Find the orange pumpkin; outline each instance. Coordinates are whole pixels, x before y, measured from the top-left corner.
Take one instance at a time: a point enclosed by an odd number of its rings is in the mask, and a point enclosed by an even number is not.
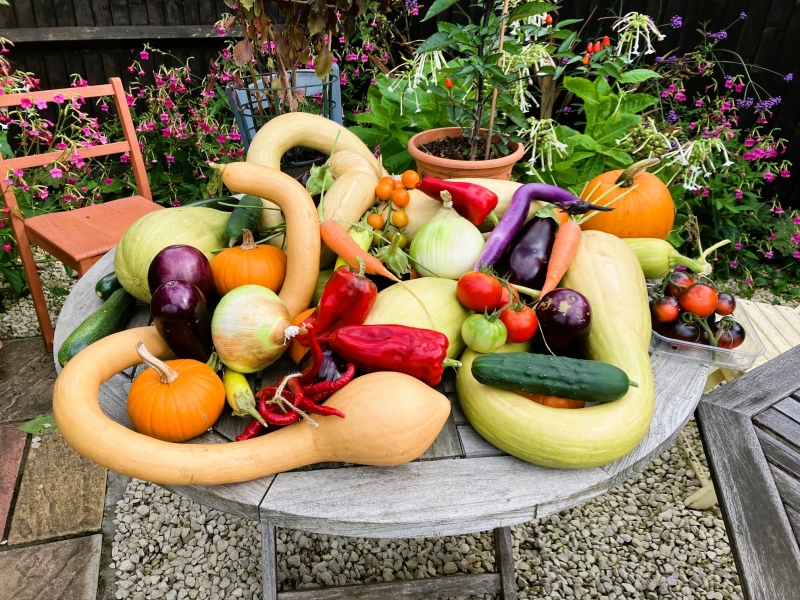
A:
[[[578,400],[561,398],[552,396],[547,396],[540,394],[534,394],[523,392],[516,392],[517,394],[527,398],[539,404],[555,408],[579,409],[585,406],[586,402]]]
[[[136,430],[145,435],[169,442],[183,442],[200,435],[215,423],[221,414],[225,403],[225,390],[222,382],[211,367],[196,360],[184,359],[162,362],[147,351],[141,341],[136,348],[141,358],[151,368],[146,370],[133,382],[128,395],[128,411],[131,422]]]
[[[590,213],[590,218],[580,225],[582,230],[597,230],[612,234],[622,238],[651,238],[666,239],[672,230],[675,214],[675,207],[668,188],[658,177],[645,171],[646,167],[657,165],[660,160],[655,158],[638,162],[624,170],[617,170],[604,173],[589,182],[581,196],[586,201],[605,206],[611,204],[615,210],[607,212]]]
[[[268,288],[277,294],[280,290],[286,277],[287,256],[283,251],[273,246],[256,244],[252,234],[249,230],[243,230],[243,241],[241,246],[226,249],[219,253],[211,262],[211,267],[214,281],[218,292],[221,296],[236,288],[244,285],[253,284]]]
[[[289,349],[289,356],[297,365],[310,350],[310,348],[302,345],[297,340],[292,340]],[[315,312],[316,308],[309,308],[298,315],[291,321],[292,325],[299,325],[308,317]]]

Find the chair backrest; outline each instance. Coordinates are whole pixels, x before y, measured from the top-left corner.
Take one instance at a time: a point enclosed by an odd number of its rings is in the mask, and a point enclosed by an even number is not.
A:
[[[43,154],[34,154],[8,159],[4,159],[0,154],[0,177],[6,178],[9,169],[23,169],[49,165],[58,160],[63,160],[66,152],[78,153],[83,159],[113,154],[128,153],[139,195],[153,201],[140,148],[122,84],[119,78],[111,77],[108,84],[93,86],[27,92],[14,94],[0,95],[0,108],[20,106],[25,98],[35,104],[39,99],[51,103],[56,96],[61,96],[66,102],[78,97],[85,99],[113,95],[125,140],[89,147],[80,147],[64,151],[60,150]],[[5,205],[13,210],[18,207],[12,186],[6,186],[3,195]]]

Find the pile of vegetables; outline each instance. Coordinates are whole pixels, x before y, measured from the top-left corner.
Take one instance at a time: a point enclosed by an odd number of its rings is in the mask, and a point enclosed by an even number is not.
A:
[[[555,186],[487,180],[439,180],[410,171],[390,176],[354,136],[329,121],[298,113],[274,118],[257,134],[246,161],[218,167],[223,184],[243,198],[225,197],[147,215],[130,227],[117,248],[115,272],[97,282],[97,294],[106,301],[62,346],[63,363],[102,338],[123,329],[136,300],[149,303],[156,331],[177,360],[160,361],[139,344],[136,352],[150,368],[133,383],[127,408],[137,432],[169,442],[185,441],[205,432],[221,414],[225,399],[242,422],[241,442],[291,428],[326,429],[359,417],[327,401],[361,387],[367,378],[390,380],[394,395],[440,385],[445,368],[456,367],[458,398],[470,423],[487,441],[524,460],[551,467],[585,468],[606,464],[631,452],[648,430],[656,399],[647,349],[652,328],[669,337],[732,349],[744,339],[742,328],[730,318],[736,301],[675,267],[708,273],[707,251],[696,260],[680,255],[666,242],[675,212],[668,195],[645,170],[651,162],[589,181],[580,198]],[[332,152],[328,162],[298,181],[276,170],[290,143]],[[254,391],[246,375],[267,369],[286,353],[298,370]],[[649,306],[645,278],[665,278]],[[408,461],[420,455],[425,431],[406,455]]]

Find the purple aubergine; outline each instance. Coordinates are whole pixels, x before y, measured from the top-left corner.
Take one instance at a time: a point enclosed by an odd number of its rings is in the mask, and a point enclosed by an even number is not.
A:
[[[154,324],[159,334],[163,338],[170,349],[178,358],[191,359],[206,362],[212,354],[211,317],[199,287],[184,281],[169,281],[158,287],[152,297],[150,306]]]
[[[541,332],[548,347],[554,354],[568,356],[577,357],[581,355],[582,348],[588,337],[591,330],[591,307],[588,299],[577,291],[567,288],[558,288],[549,292],[542,297],[537,305],[535,310]]]
[[[545,280],[548,263],[558,228],[558,224],[553,218],[546,218],[534,217],[523,226],[511,242],[501,258],[495,265],[496,271],[502,276],[507,276],[509,283],[536,289],[540,289]]]
[[[474,269],[479,270],[482,265],[491,266],[497,262],[514,237],[524,224],[528,214],[531,201],[537,199],[555,205],[569,214],[582,214],[591,210],[606,211],[613,210],[613,207],[603,207],[590,204],[571,193],[556,186],[539,183],[532,183],[523,185],[516,190],[505,213],[488,238],[481,255]]]
[[[324,348],[322,363],[318,374],[317,379],[321,381],[334,381],[340,378],[347,369],[348,364],[329,348]],[[310,353],[308,353],[307,357],[310,357]]]
[[[204,254],[196,248],[186,245],[173,245],[165,248],[159,252],[151,262],[148,271],[148,285],[152,295],[161,285],[171,281],[185,281],[194,285],[198,288],[207,302],[211,301],[216,294],[210,263]]]

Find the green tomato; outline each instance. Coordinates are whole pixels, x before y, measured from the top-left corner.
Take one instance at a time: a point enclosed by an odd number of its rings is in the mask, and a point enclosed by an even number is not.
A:
[[[398,231],[393,231],[389,236],[389,241],[394,242],[395,236],[399,236],[398,247],[403,250],[404,250],[408,247],[409,243],[407,236],[403,234]]]
[[[498,319],[491,321],[481,314],[473,314],[464,321],[461,330],[462,337],[467,346],[474,351],[482,353],[490,353],[496,351],[506,343],[507,337],[507,330],[504,324]]]

